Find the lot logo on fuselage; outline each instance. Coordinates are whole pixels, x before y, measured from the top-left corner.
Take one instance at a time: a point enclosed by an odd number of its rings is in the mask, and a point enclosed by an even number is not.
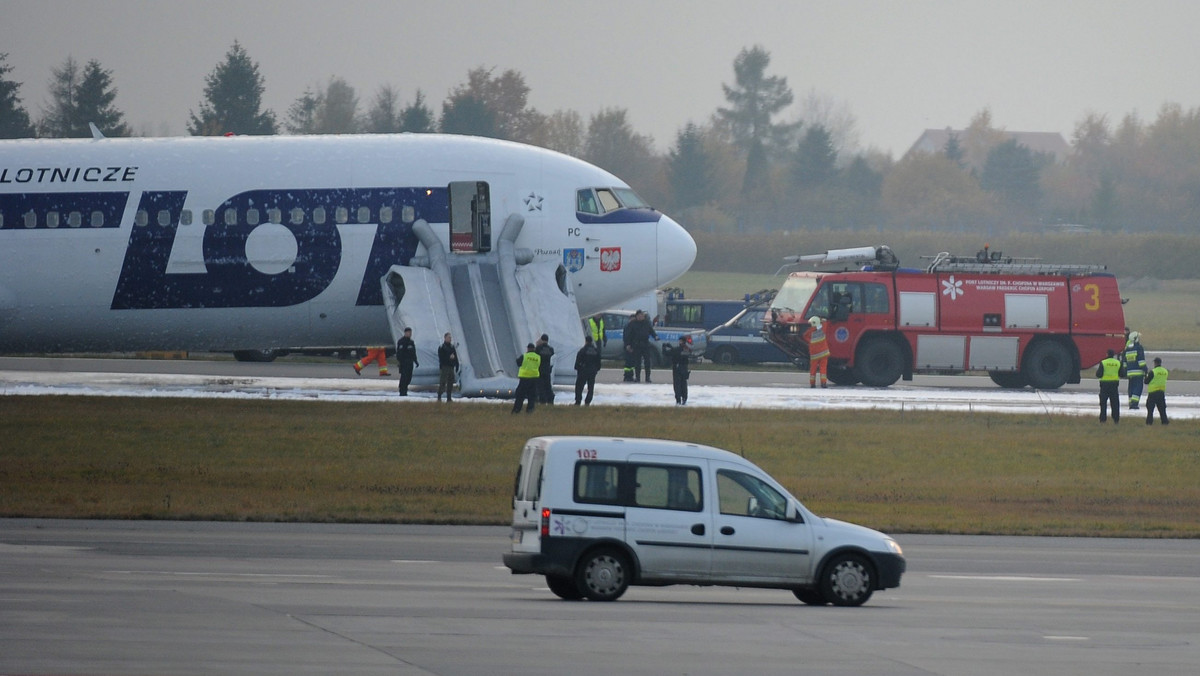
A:
[[[383,305],[380,279],[392,265],[408,263],[419,244],[410,226],[416,219],[438,224],[449,222],[447,188],[371,188],[367,189],[270,190],[243,192],[225,201],[214,211],[214,224],[205,228],[202,242],[205,273],[167,273],[167,269],[187,192],[183,191],[147,191],[142,193],[138,209],[149,215],[148,225],[133,225],[111,308],[116,309],[148,309],[277,307],[296,305],[313,299],[330,285],[342,263],[341,227],[374,227],[376,233],[361,280],[356,305]],[[248,259],[246,245],[251,232],[270,221],[266,215],[277,212],[279,224],[289,229],[296,241],[295,262],[285,271],[270,275],[255,268]],[[246,214],[253,209],[262,215],[262,223],[248,224]]]

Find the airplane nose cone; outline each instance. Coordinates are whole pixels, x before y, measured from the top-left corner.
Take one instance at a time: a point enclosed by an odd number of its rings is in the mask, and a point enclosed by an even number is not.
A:
[[[669,217],[663,215],[657,224],[657,286],[661,288],[677,279],[689,270],[695,260],[697,252],[696,242],[683,227]]]

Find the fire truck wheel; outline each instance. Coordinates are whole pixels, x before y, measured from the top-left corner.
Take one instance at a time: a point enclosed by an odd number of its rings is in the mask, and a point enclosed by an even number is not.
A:
[[[1028,383],[1024,375],[1019,372],[1012,372],[990,371],[989,375],[995,384],[1003,388],[1016,389],[1024,388]]]
[[[1036,389],[1057,389],[1067,382],[1073,365],[1073,359],[1068,349],[1060,343],[1052,340],[1042,340],[1032,345],[1027,349],[1022,371],[1029,385]]]
[[[887,387],[899,380],[903,370],[903,351],[895,342],[884,338],[874,338],[859,348],[856,370],[858,377],[864,385],[875,387]]]

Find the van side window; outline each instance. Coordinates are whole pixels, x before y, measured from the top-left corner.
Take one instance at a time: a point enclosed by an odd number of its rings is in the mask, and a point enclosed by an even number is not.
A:
[[[740,472],[722,469],[717,472],[718,501],[721,513],[726,515],[783,520],[786,516],[787,501],[785,497],[776,490],[756,477]]]
[[[634,470],[635,487],[633,506],[688,511],[698,511],[702,508],[700,485],[700,473],[697,468],[666,466],[635,465]]]
[[[620,482],[621,464],[604,462],[581,462],[576,465],[574,488],[574,497],[576,502],[583,503],[620,505],[621,501]]]

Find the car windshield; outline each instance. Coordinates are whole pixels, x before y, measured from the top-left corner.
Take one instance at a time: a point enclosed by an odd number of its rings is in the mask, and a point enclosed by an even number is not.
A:
[[[771,309],[792,312],[801,312],[808,303],[816,288],[818,279],[814,277],[804,276],[788,277],[771,303]]]

